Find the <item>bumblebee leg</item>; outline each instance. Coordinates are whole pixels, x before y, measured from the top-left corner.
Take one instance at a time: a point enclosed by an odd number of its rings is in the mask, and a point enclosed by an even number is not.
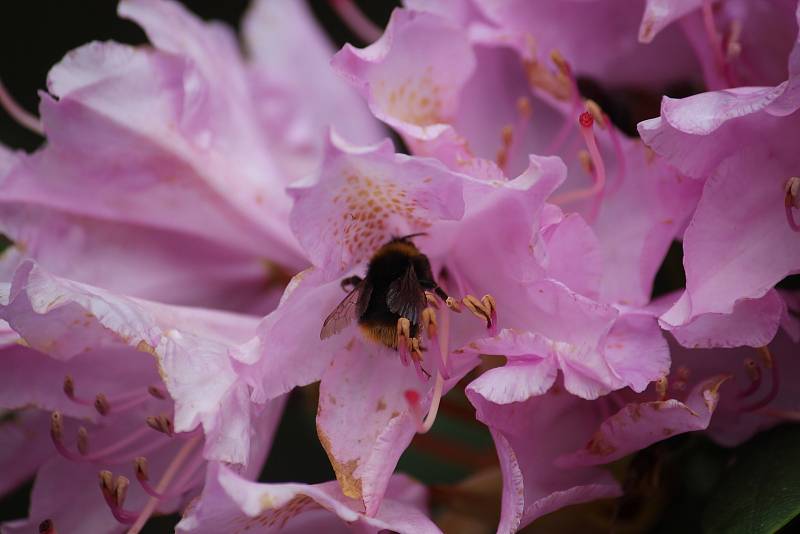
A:
[[[342,289],[346,292],[350,292],[357,285],[362,281],[362,278],[356,275],[353,275],[342,280],[341,285]]]

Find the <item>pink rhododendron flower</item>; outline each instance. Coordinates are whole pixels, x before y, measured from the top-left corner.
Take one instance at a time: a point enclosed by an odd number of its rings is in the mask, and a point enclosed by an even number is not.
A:
[[[381,31],[350,0],[338,0],[330,7],[367,46],[346,45],[335,54],[304,1],[254,0],[242,22],[243,55],[235,34],[224,25],[202,21],[173,0],[121,0],[118,14],[143,28],[151,47],[94,41],[70,52],[50,70],[38,117],[26,116],[0,85],[0,104],[47,141],[31,155],[0,148],[0,230],[13,244],[0,256],[0,384],[2,493],[36,475],[28,518],[4,523],[2,532],[54,531],[139,532],[154,513],[182,513],[177,532],[289,531],[439,532],[437,512],[448,493],[396,473],[397,463],[416,435],[430,431],[446,393],[461,388],[492,438],[502,479],[497,532],[510,533],[568,505],[621,496],[633,467],[621,459],[678,434],[697,432],[729,448],[778,423],[799,419],[793,360],[800,338],[800,296],[781,281],[800,272],[799,13],[797,1],[691,0],[406,0]],[[315,430],[337,479],[317,484],[257,482],[289,392],[318,382]],[[682,242],[685,289],[668,278],[674,242]],[[386,137],[386,126],[400,137],[399,147]]]
[[[57,273],[126,293],[162,301],[266,312],[276,303],[281,280],[307,264],[287,225],[290,201],[283,188],[316,165],[329,121],[312,107],[341,112],[330,120],[362,140],[377,139],[379,129],[347,87],[331,73],[325,80],[317,78],[314,85],[326,98],[296,93],[309,75],[288,68],[287,64],[318,64],[332,53],[320,36],[298,48],[268,29],[273,11],[292,10],[291,25],[281,27],[295,35],[314,35],[308,15],[294,3],[257,2],[245,23],[255,61],[245,64],[231,30],[220,25],[203,23],[176,3],[159,1],[133,0],[120,3],[120,15],[142,24],[155,49],[112,43],[90,43],[71,52],[48,73],[48,93],[41,93],[41,115],[48,142],[43,149],[20,161],[2,176],[3,204],[0,229],[16,243],[2,260],[7,277],[20,257],[33,257]],[[278,280],[276,291],[264,292],[265,280]]]
[[[799,161],[794,141],[798,130],[795,112],[800,104],[796,90],[800,49],[796,46],[789,58],[789,79],[774,87],[748,87],[701,94],[681,100],[664,99],[661,117],[642,122],[639,128],[645,142],[688,175],[704,181],[703,194],[684,236],[684,263],[687,279],[686,290],[679,300],[660,318],[669,327],[685,325],[708,313],[732,313],[742,299],[760,299],[786,276],[800,271],[800,249],[797,245],[800,234],[797,223],[798,205],[796,167]],[[773,333],[778,321],[773,320]]]
[[[5,409],[20,409],[30,405],[53,412],[50,428],[54,457],[43,466],[37,479],[37,488],[54,484],[64,489],[35,491],[31,514],[32,525],[46,518],[66,529],[81,526],[88,506],[92,509],[97,532],[116,531],[119,526],[103,505],[101,493],[95,490],[98,470],[104,468],[127,474],[127,481],[142,478],[141,487],[131,485],[127,501],[118,478],[108,482],[106,500],[120,491],[109,504],[120,522],[133,523],[140,514],[145,520],[156,505],[174,510],[180,498],[198,489],[206,459],[221,460],[240,467],[252,476],[258,472],[281,410],[282,400],[252,410],[246,388],[232,369],[227,348],[251,336],[257,323],[253,318],[223,312],[173,307],[117,296],[97,288],[58,278],[28,261],[17,270],[7,303],[0,307],[0,315],[20,337],[16,343],[2,349],[4,361],[3,385],[0,403]],[[166,472],[158,485],[147,482],[147,473]],[[152,497],[149,511],[139,512],[148,496]],[[23,454],[41,457],[38,446]],[[69,505],[67,500],[74,497],[84,504]]]
[[[334,64],[366,97],[375,115],[400,132],[415,153],[435,156],[454,169],[485,179],[523,171],[529,153],[557,154],[566,162],[569,171],[561,193],[550,200],[570,211],[578,211],[595,227],[604,264],[616,266],[605,270],[602,290],[604,301],[643,305],[648,300],[653,277],[664,253],[696,203],[700,187],[685,180],[677,173],[646,154],[638,143],[625,138],[599,110],[596,119],[580,125],[578,119],[583,104],[577,96],[572,70],[563,62],[552,72],[538,60],[534,61],[514,40],[500,39],[495,32],[477,32],[430,13],[396,10],[383,37],[363,51],[347,46],[334,58]],[[424,61],[413,61],[415,46],[434,51],[424,55]],[[546,86],[540,75],[530,69],[541,68],[549,77]],[[582,145],[585,158],[575,157]],[[628,283],[633,278],[638,280],[638,285]]]
[[[649,43],[663,30],[677,21],[700,61],[707,86],[711,89],[720,89],[733,86],[761,85],[779,83],[785,75],[784,59],[790,51],[796,32],[793,15],[797,5],[796,0],[781,0],[772,2],[733,0],[647,0],[639,31],[639,42]]]

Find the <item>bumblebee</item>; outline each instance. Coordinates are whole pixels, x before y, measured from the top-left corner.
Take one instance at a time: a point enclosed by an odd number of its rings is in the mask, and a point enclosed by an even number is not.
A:
[[[322,340],[339,333],[355,319],[365,337],[397,351],[399,341],[404,337],[410,342],[412,351],[419,353],[419,332],[428,299],[433,299],[432,292],[452,307],[454,302],[434,280],[429,260],[412,242],[412,238],[426,234],[412,234],[392,239],[380,247],[370,259],[365,277],[351,276],[341,281],[342,288],[349,293],[325,319],[320,334]]]

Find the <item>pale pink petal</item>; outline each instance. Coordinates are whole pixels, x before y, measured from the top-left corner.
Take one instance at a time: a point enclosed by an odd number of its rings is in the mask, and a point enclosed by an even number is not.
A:
[[[595,299],[599,296],[599,290],[603,274],[603,253],[596,235],[582,217],[576,214],[569,214],[560,221],[544,228],[541,236],[545,243],[546,256],[542,262],[547,277],[558,280],[577,293]]]
[[[260,484],[242,479],[221,464],[210,466],[203,496],[178,525],[178,532],[207,533],[226,531],[236,528],[257,528],[259,532],[350,532],[354,527],[365,532],[376,532],[383,529],[404,534],[429,533],[440,532],[419,507],[418,502],[425,493],[423,486],[400,475],[394,476],[389,487],[388,497],[379,511],[373,515],[366,515],[358,506],[358,502],[344,496],[335,481],[314,485],[296,484]]]
[[[731,313],[708,313],[695,316],[691,321],[676,327],[662,321],[662,326],[669,330],[681,345],[692,348],[734,347],[741,346],[760,347],[765,346],[773,339],[786,312],[785,305],[779,294],[775,290],[771,290],[761,298],[738,300]],[[670,317],[669,312],[665,317]]]
[[[235,367],[250,388],[253,401],[263,403],[287,393],[295,387],[310,384],[320,379],[336,351],[350,339],[344,334],[320,341],[320,333],[325,316],[346,296],[338,280],[322,283],[321,272],[311,269],[297,274],[290,283],[278,308],[269,314],[257,328],[258,335],[246,343],[231,350],[230,356],[235,359]]]
[[[545,0],[530,2],[523,0],[479,0],[475,3],[504,30],[530,36],[537,60],[548,65],[550,52],[556,48],[570,64],[577,77],[592,77],[609,85],[659,86],[678,79],[682,80],[697,68],[693,52],[680,31],[669,27],[653,44],[645,45],[638,42],[637,37],[644,6],[642,1],[609,2],[605,1]]]
[[[408,390],[419,390],[421,385],[413,368],[401,366],[397,353],[374,344],[366,345],[357,339],[349,349],[337,353],[322,378],[317,415],[317,434],[328,455],[344,495],[362,501],[369,515],[378,510],[384,492],[397,461],[415,433],[417,425],[414,414],[409,409],[405,394]]]
[[[30,398],[47,409],[57,409],[77,415],[89,415],[90,408],[73,404],[61,391],[65,375],[73,376],[79,396],[103,393],[112,398],[122,386],[129,391],[139,388],[144,394],[148,387],[163,381],[175,403],[175,430],[181,432],[190,430],[202,424],[205,431],[216,438],[207,443],[206,456],[240,464],[248,463],[251,443],[249,427],[255,416],[249,412],[247,385],[239,379],[228,356],[230,349],[254,335],[257,318],[199,309],[171,307],[116,295],[97,288],[55,277],[28,261],[16,272],[8,305],[0,307],[0,315],[35,351],[18,348],[14,354],[15,366],[10,367],[11,377],[32,374],[34,378],[25,380],[26,386],[3,402],[11,403]]]
[[[706,429],[719,400],[719,388],[730,376],[716,376],[697,385],[683,402],[673,399],[628,404],[618,412],[605,420],[582,449],[559,457],[557,464],[566,467],[597,465],[609,463],[657,442],[678,434]]]
[[[556,458],[580,445],[587,436],[595,418],[594,413],[586,402],[560,391],[553,390],[547,395],[532,398],[526,402],[501,405],[491,403],[475,392],[468,390],[467,394],[477,411],[477,418],[489,426],[498,452],[504,485],[500,523],[497,531],[501,533],[514,532],[541,516],[571,504],[618,496],[622,492],[609,473],[597,468],[561,468],[555,465]]]
[[[498,404],[505,404],[527,400],[531,397],[544,394],[553,386],[558,372],[557,360],[551,342],[541,336],[528,332],[520,332],[504,329],[495,338],[488,340],[479,340],[471,344],[470,348],[480,353],[504,355],[508,361],[505,366],[488,370],[469,384],[468,390],[474,391],[489,401]]]
[[[460,219],[464,210],[461,188],[465,177],[450,172],[437,161],[395,154],[389,141],[370,147],[356,147],[348,144],[332,134],[319,176],[294,185],[289,190],[295,201],[290,217],[291,227],[313,264],[323,269],[328,277],[338,276],[369,258],[376,249],[392,237],[427,230],[434,221]]]
[[[0,496],[3,496],[32,477],[41,464],[54,455],[54,450],[47,434],[49,430],[49,414],[35,409],[23,409],[12,411],[2,411],[3,417],[0,427],[0,470],[4,474],[0,480]],[[4,358],[6,354],[1,354],[0,358]],[[7,365],[4,360],[3,366]]]
[[[255,256],[202,237],[163,229],[92,218],[23,202],[3,202],[0,217],[0,231],[15,242],[4,253],[0,262],[0,275],[8,280],[20,261],[26,257],[33,258],[48,270],[66,278],[99,286],[121,293],[170,303],[264,312],[270,311],[276,305],[279,287],[264,289],[268,279],[282,279],[279,268]]]
[[[73,51],[50,71],[49,86],[55,99],[43,93],[40,111],[50,144],[34,159],[26,173],[37,176],[31,180],[23,176],[7,179],[8,200],[42,203],[77,213],[197,234],[258,254],[269,249],[275,259],[287,265],[300,264],[296,246],[279,214],[288,214],[289,201],[266,154],[262,137],[250,118],[252,111],[235,106],[238,99],[214,92],[195,64],[182,57],[111,43],[91,43]],[[92,191],[95,202],[85,203],[86,190]]]
[[[600,301],[641,306],[649,301],[655,276],[672,241],[680,235],[700,196],[702,185],[682,176],[663,161],[649,156],[639,143],[624,143],[626,173],[621,184],[616,181],[621,179],[611,172],[599,214],[591,225],[599,242],[603,263],[603,278],[600,293]]]
[[[704,313],[731,313],[738,300],[760,298],[786,275],[800,271],[800,249],[797,245],[797,233],[792,231],[785,219],[783,182],[794,172],[791,162],[769,155],[780,149],[777,143],[769,148],[756,147],[745,149],[725,160],[708,180],[694,217],[686,231],[684,239],[684,264],[687,280],[687,293],[661,319],[671,325],[683,324]],[[758,177],[759,183],[753,184],[754,177]]]
[[[279,137],[291,137],[291,144],[308,145],[314,148],[315,155],[321,155],[326,132],[331,125],[349,139],[359,143],[378,142],[385,134],[362,100],[332,69],[329,63],[334,53],[333,47],[305,4],[290,0],[260,0],[252,3],[242,23],[244,39],[253,62],[251,67],[266,84],[265,90],[280,90],[290,94],[292,99],[297,99],[297,113],[286,134],[287,125],[282,123]]]
[[[365,98],[375,116],[411,138],[426,140],[433,139],[445,131],[458,106],[460,87],[473,71],[475,62],[466,33],[444,19],[430,13],[397,9],[393,13],[386,30],[379,40],[366,48],[359,50],[347,44],[334,58],[333,66],[356,86]]]
[[[693,11],[699,9],[702,5],[702,0],[646,0],[645,11],[640,25],[638,37],[640,42],[645,43],[651,42],[656,35],[663,29],[676,20]]]
[[[614,373],[628,386],[636,392],[643,392],[651,382],[669,373],[670,365],[670,356],[669,349],[654,317],[644,314],[631,313],[620,315],[606,338],[604,356]]]

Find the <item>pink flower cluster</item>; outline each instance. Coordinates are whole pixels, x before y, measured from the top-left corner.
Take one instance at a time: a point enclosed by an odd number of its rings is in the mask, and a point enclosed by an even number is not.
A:
[[[406,0],[372,44],[334,51],[301,1],[255,0],[243,21],[244,57],[230,28],[201,21],[172,0],[121,0],[118,13],[143,27],[152,46],[92,42],[68,53],[50,72],[37,117],[20,117],[48,141],[31,155],[0,148],[0,231],[13,242],[0,258],[0,406],[3,410],[0,491],[7,492],[36,473],[29,519],[4,524],[2,532],[138,532],[153,513],[183,512],[178,532],[331,532],[350,525],[365,532],[439,532],[427,513],[425,486],[394,471],[414,435],[433,426],[442,394],[461,386],[494,439],[504,482],[498,532],[512,532],[565,505],[621,495],[622,487],[603,465],[677,434],[702,430],[723,445],[737,445],[768,426],[799,417],[800,294],[775,286],[800,270],[800,9],[796,0]],[[374,252],[393,237],[418,233],[413,241],[428,258],[437,284],[452,298],[429,297],[419,327],[423,350],[409,355],[374,342],[352,327],[321,340],[322,322],[344,297],[341,280],[364,272]],[[316,430],[338,479],[319,485],[256,483],[289,391],[319,381]],[[618,128],[611,108],[581,96],[587,80],[607,94],[661,94],[682,83],[695,88],[687,98],[662,98],[660,116],[639,122],[636,138]],[[651,299],[655,275],[674,240],[683,242],[686,289]],[[339,10],[370,42],[374,29],[342,0]],[[466,383],[484,355],[502,355],[506,361]],[[387,137],[390,128],[405,143],[407,154]]]

